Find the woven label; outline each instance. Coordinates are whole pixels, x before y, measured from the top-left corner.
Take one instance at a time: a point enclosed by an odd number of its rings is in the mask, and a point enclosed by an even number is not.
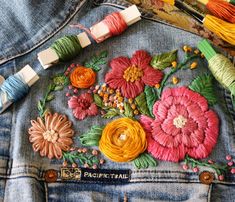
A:
[[[130,180],[131,176],[131,170],[119,170],[101,169],[97,169],[79,168],[61,168],[61,179],[64,180],[74,180],[85,181],[89,181],[112,182],[118,182],[120,183],[127,182]]]

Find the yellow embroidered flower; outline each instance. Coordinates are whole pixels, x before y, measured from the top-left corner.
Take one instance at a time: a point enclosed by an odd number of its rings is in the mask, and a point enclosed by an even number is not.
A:
[[[101,138],[99,142],[99,148],[102,153],[107,157],[113,161],[118,162],[125,162],[133,160],[146,150],[147,145],[145,132],[139,122],[133,120],[129,118],[121,118],[113,121],[107,124],[102,133],[102,134]]]

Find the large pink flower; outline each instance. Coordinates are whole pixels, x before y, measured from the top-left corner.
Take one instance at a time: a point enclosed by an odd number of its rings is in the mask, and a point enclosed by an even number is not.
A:
[[[71,97],[68,103],[69,108],[73,109],[73,113],[76,118],[80,120],[82,120],[87,116],[94,116],[98,114],[98,109],[94,102],[93,101],[92,95],[88,93],[84,93],[79,96],[75,96]]]
[[[120,57],[113,59],[110,63],[111,71],[107,73],[105,77],[105,81],[111,88],[116,89],[120,89],[123,95],[127,98],[134,98],[140,94],[144,89],[145,85],[153,86],[161,81],[163,74],[161,71],[153,69],[150,65],[151,57],[146,51],[140,50],[134,53],[131,59],[124,57]]]
[[[206,99],[198,93],[190,90],[186,87],[181,87],[177,88],[170,88],[164,91],[160,100],[155,103],[153,107],[153,113],[155,116],[155,120],[145,116],[141,116],[141,122],[147,133],[148,146],[147,150],[155,157],[162,160],[177,162],[184,159],[186,154],[197,159],[205,158],[210,154],[216,143],[219,131],[219,121],[216,113],[209,109],[208,108],[208,104]]]

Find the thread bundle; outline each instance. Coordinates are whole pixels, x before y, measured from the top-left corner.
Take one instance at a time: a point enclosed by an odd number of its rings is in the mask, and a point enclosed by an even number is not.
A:
[[[206,7],[213,15],[218,17],[219,18],[227,21],[233,23],[235,23],[235,7],[234,5],[227,2],[223,0],[197,0],[200,2],[205,5],[206,5]]]
[[[0,111],[1,113],[4,109],[4,105],[5,106],[10,103],[15,102],[21,99],[28,94],[29,88],[29,87],[23,80],[19,75],[15,75],[11,76],[3,82],[3,83],[0,87]]]
[[[205,56],[208,61],[210,71],[211,71],[213,75],[220,84],[226,89],[230,91],[232,96],[235,96],[235,68],[234,66],[229,59],[222,55],[215,52],[211,45],[206,41],[208,40],[201,40],[203,41],[199,42],[198,47],[200,50]]]
[[[163,1],[172,5],[174,5],[179,9],[188,14],[201,23],[208,29],[215,34],[225,41],[233,45],[235,45],[235,34],[234,36],[235,30],[235,25],[231,23],[224,21],[214,16],[207,14],[204,16],[196,12],[192,9],[188,8],[181,0],[163,0]],[[204,0],[200,0],[203,1],[204,3]]]
[[[98,38],[92,33],[90,29],[87,28],[80,24],[71,25],[71,27],[77,28],[81,29],[85,31],[98,43],[99,43],[110,37],[119,35],[124,32],[127,28],[128,27],[126,23],[123,18],[119,12],[115,12],[106,16],[101,22],[105,24],[107,27],[109,31],[108,35],[107,35],[103,37]]]
[[[82,48],[80,42],[77,37],[78,36],[66,36],[64,37],[59,39],[54,42],[51,46],[51,48],[55,51],[59,58],[59,60],[63,62],[68,61],[76,57],[79,52],[81,52]]]

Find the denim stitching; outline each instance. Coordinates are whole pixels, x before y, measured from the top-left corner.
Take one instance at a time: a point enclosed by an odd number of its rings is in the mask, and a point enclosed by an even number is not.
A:
[[[211,184],[210,186],[209,184],[207,195],[207,201],[210,202],[211,200],[211,196],[212,188],[213,184]]]
[[[46,202],[48,202],[49,198],[48,191],[47,183],[45,182],[44,181],[44,186],[45,194],[45,198]]]

